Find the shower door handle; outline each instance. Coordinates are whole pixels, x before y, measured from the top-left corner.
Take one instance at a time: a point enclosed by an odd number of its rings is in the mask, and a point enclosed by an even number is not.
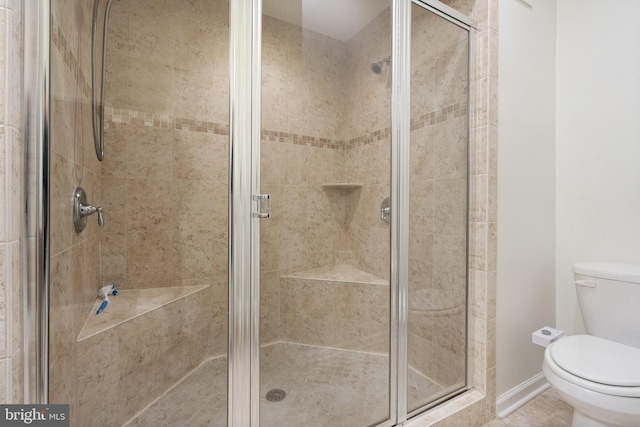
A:
[[[258,194],[253,196],[253,200],[257,202],[257,211],[252,214],[253,217],[263,219],[270,218],[271,214],[271,198],[270,194]]]

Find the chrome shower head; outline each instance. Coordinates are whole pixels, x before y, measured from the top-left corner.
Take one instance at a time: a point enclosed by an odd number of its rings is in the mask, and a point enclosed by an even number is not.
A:
[[[371,70],[374,74],[379,75],[382,73],[383,66],[386,65],[390,65],[391,61],[391,57],[387,57],[371,64],[370,67]]]

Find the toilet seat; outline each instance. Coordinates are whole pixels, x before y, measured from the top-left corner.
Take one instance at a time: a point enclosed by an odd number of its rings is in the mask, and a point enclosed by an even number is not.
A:
[[[550,345],[545,355],[546,363],[557,375],[574,384],[589,390],[614,396],[631,397],[640,397],[640,349],[609,341],[598,337],[587,335],[577,335],[562,339]]]

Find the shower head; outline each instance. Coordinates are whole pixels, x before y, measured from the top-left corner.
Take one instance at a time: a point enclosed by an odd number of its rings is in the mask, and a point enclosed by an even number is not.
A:
[[[391,57],[387,57],[371,64],[370,67],[371,70],[374,74],[379,75],[382,73],[383,66],[385,65],[389,65],[391,62]]]

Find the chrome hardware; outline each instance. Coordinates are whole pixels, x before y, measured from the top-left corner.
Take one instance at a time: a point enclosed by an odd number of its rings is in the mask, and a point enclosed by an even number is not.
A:
[[[255,212],[251,215],[255,218],[265,219],[266,218],[270,218],[271,214],[271,198],[270,194],[258,194],[253,196],[253,200],[257,202],[257,212]]]
[[[380,208],[380,219],[389,225],[391,213],[390,200],[390,199],[391,198],[387,197],[382,201]]]
[[[81,187],[77,187],[74,193],[73,202],[74,200],[73,213],[73,219],[76,231],[79,232],[83,231],[86,227],[87,217],[95,213],[98,213],[98,224],[102,229],[104,226],[104,220],[101,207],[95,207],[87,203],[87,198],[85,190]]]

